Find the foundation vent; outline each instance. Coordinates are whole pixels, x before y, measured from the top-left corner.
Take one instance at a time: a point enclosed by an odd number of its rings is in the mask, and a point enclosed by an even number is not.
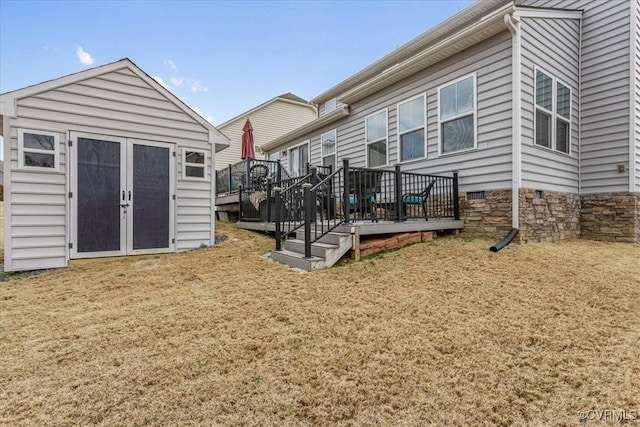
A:
[[[474,200],[484,200],[485,198],[485,191],[478,191],[474,192],[466,192],[467,200],[471,201]]]

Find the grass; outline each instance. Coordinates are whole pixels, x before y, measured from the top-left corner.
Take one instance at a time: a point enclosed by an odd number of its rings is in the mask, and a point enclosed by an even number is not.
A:
[[[578,411],[592,409],[640,409],[640,246],[580,241],[509,246],[495,255],[486,250],[493,242],[477,239],[444,238],[325,271],[305,273],[289,269],[262,257],[273,245],[273,240],[220,223],[218,231],[229,237],[222,244],[190,253],[74,261],[70,267],[0,284],[0,424],[9,425],[417,425],[579,425]]]

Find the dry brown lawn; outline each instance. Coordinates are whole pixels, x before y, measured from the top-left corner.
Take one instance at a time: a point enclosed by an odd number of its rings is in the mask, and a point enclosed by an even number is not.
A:
[[[640,410],[640,246],[580,241],[510,246],[496,255],[486,249],[493,242],[455,237],[440,239],[320,272],[301,273],[275,263],[262,256],[272,246],[272,239],[219,223],[218,232],[230,238],[217,247],[181,254],[76,261],[67,269],[0,284],[0,424],[11,425],[437,425],[579,425],[578,411],[592,409]]]

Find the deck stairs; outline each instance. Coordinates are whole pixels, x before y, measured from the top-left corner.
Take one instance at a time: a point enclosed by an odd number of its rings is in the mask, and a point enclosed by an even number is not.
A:
[[[330,268],[352,248],[353,244],[353,236],[349,233],[331,232],[321,237],[318,241],[311,244],[311,257],[305,258],[304,254],[305,250],[304,229],[296,230],[296,238],[286,240],[282,251],[271,251],[271,258],[276,261],[294,268],[298,268],[308,271]],[[312,240],[315,240],[315,236],[312,230]]]

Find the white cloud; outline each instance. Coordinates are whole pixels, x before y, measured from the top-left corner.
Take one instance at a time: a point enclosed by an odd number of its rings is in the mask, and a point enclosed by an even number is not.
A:
[[[165,80],[158,76],[151,76],[154,80],[166,89],[170,89],[169,86]]]
[[[165,61],[165,65],[169,66],[176,74],[178,71],[177,67],[174,61],[170,60],[166,60],[168,61]]]
[[[95,61],[93,57],[87,52],[83,50],[82,46],[77,46],[76,55],[77,53],[78,58],[83,65],[92,65]]]
[[[214,119],[212,116],[208,115],[207,115],[198,108],[197,107],[193,107],[193,110],[202,117],[210,123],[212,124],[214,123]]]
[[[184,82],[185,79],[182,77],[172,77],[170,80],[173,85],[176,86],[181,86]]]
[[[196,81],[188,80],[188,85],[189,83],[191,92],[207,92],[208,88],[202,85],[201,85],[199,81]]]

